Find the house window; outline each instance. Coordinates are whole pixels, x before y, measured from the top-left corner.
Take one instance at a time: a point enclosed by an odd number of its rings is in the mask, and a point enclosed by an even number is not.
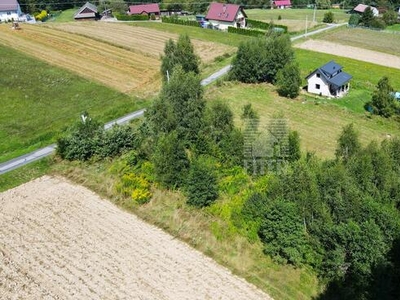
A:
[[[316,73],[316,77],[319,78],[320,78],[320,73]]]
[[[316,84],[315,87],[316,89],[320,89],[320,84]]]

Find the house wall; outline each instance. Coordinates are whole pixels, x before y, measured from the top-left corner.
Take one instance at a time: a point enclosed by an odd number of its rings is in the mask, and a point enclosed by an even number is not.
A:
[[[208,20],[212,25],[217,27],[221,30],[222,30],[226,31],[230,25],[231,26],[236,27],[236,22],[225,22],[213,20]]]
[[[21,13],[17,11],[1,11],[0,14],[0,21],[4,22],[5,21],[11,21],[12,19],[16,21],[18,20],[19,16]]]
[[[317,73],[314,73],[308,80],[307,92],[312,93],[324,96],[331,96],[328,85],[324,80],[322,76],[319,78],[317,77]],[[321,85],[319,89],[315,88],[317,84]]]

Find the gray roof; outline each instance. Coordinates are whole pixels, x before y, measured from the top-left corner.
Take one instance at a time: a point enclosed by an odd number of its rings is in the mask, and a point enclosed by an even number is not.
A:
[[[347,73],[342,71],[333,77],[328,79],[328,83],[329,82],[334,85],[338,87],[339,87],[343,85],[349,81],[352,77],[351,75]]]
[[[343,67],[335,62],[334,61],[330,61],[330,62],[315,70],[306,77],[306,79],[310,78],[313,75],[319,71],[319,72],[326,82],[335,86],[339,87],[347,83],[352,77],[351,75],[347,73],[342,71]],[[336,74],[333,76],[331,75]]]
[[[77,12],[74,16],[74,18],[78,18],[93,17],[95,16],[95,13],[97,13],[97,7],[94,5],[88,2],[86,2]],[[89,13],[83,13],[83,12],[87,7],[91,12]]]
[[[17,0],[0,0],[0,11],[17,11],[19,7],[19,4]]]
[[[319,68],[320,69],[326,74],[329,76],[330,76],[339,71],[343,68],[342,66],[338,64],[334,61],[333,60],[331,61]]]

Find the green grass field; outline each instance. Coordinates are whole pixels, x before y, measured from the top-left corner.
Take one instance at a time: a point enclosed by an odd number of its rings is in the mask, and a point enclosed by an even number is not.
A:
[[[77,12],[79,8],[74,8],[66,10],[65,10],[60,13],[62,14],[55,13],[56,16],[47,21],[48,22],[69,22],[74,21],[74,16],[76,12]]]
[[[254,19],[268,22],[272,20],[273,22],[278,21],[278,17],[281,16],[281,20],[300,20],[305,22],[306,18],[310,21],[312,21],[314,16],[314,10],[312,9],[256,9],[246,9],[245,11],[247,15],[250,19]],[[347,22],[350,15],[343,10],[333,9],[329,11],[334,13],[334,19],[336,23],[340,23]],[[328,10],[315,10],[315,22],[322,22],[324,15]]]
[[[0,112],[0,163],[54,142],[59,134],[69,125],[78,120],[81,113],[87,111],[101,122],[106,122],[147,105],[147,103],[85,79],[59,68],[54,67],[6,47],[0,46],[0,60],[3,66],[0,71],[0,104],[2,108]]]
[[[400,34],[395,34],[383,31],[379,31],[359,28],[354,28],[342,26],[337,29],[326,31],[316,35],[309,37],[315,39],[320,39],[335,43],[357,47],[390,54],[395,55],[400,55],[399,48],[400,50]]]
[[[389,26],[385,29],[388,31],[400,31],[400,24],[397,24]]]

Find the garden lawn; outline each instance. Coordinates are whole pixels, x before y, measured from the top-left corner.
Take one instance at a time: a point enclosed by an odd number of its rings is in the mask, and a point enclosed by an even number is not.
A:
[[[55,142],[58,135],[66,128],[80,119],[80,114],[84,111],[88,111],[90,115],[104,123],[118,117],[146,106],[146,102],[85,79],[63,69],[57,68],[4,46],[0,46],[0,61],[2,66],[0,74],[0,163]]]

